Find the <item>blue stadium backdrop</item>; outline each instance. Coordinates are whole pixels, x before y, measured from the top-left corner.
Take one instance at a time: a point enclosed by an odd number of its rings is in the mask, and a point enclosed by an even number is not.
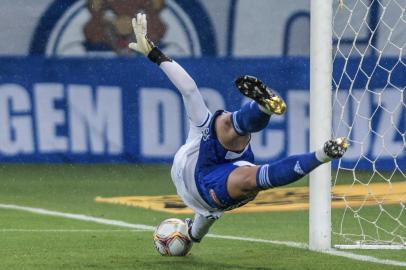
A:
[[[54,59],[37,57],[2,59],[0,93],[0,120],[2,124],[2,131],[0,135],[0,161],[5,162],[170,162],[175,152],[185,139],[187,127],[180,96],[158,67],[141,58],[89,59]],[[286,98],[288,107],[287,115],[280,117],[273,117],[268,129],[252,138],[252,145],[259,161],[276,159],[292,154],[307,151],[309,106],[308,102],[309,72],[309,63],[307,58],[237,59],[204,58],[204,59],[184,59],[179,61],[190,73],[200,87],[208,105],[211,110],[225,108],[231,111],[239,108],[245,100],[238,94],[233,83],[235,77],[241,74],[250,74],[263,78]],[[374,127],[383,129],[390,124],[385,122],[377,115],[372,123]],[[387,73],[381,73],[383,80],[375,79],[369,87],[376,88],[383,87]],[[379,165],[385,167],[393,164],[391,156],[381,156]],[[367,152],[370,157],[377,155],[374,151],[374,140],[370,140]],[[374,110],[374,99],[363,103],[366,111]],[[389,144],[403,143],[402,138],[394,133]],[[402,84],[406,78],[399,73],[398,77],[392,78],[392,82]],[[352,133],[365,133],[364,126],[355,125]],[[358,161],[358,153],[349,153],[347,161]],[[399,121],[404,121],[404,111],[398,109]],[[363,81],[357,81],[362,92]],[[398,159],[399,164],[403,167],[405,163]],[[345,117],[351,117],[352,111]]]
[[[98,21],[86,0],[44,0],[32,2],[15,0],[0,3],[0,8],[8,10],[0,27],[0,39],[10,41],[0,43],[0,162],[54,163],[69,162],[87,163],[100,162],[144,162],[148,163],[171,162],[173,155],[185,139],[187,126],[180,96],[158,67],[143,58],[127,54],[128,29],[114,29],[114,21],[125,15],[117,13],[112,20],[112,40],[95,40],[99,33],[86,23]],[[309,9],[307,0],[256,0],[256,6],[247,0],[202,1],[196,0],[166,0],[164,5],[151,11],[162,20],[155,26],[160,45],[167,54],[175,57],[196,80],[210,109],[236,110],[246,101],[235,90],[233,82],[238,75],[247,74],[258,76],[282,94],[287,99],[288,109],[286,115],[273,118],[267,129],[251,138],[258,162],[278,159],[289,155],[308,151],[309,115]],[[395,168],[394,160],[389,152],[402,148],[405,139],[397,132],[385,135],[385,142],[388,153],[379,153],[379,141],[372,133],[363,150],[367,155],[358,162],[360,149],[351,149],[344,160],[344,166],[370,169],[371,164],[366,158],[373,160],[379,156],[376,166],[388,170]],[[389,74],[380,68],[369,82],[359,76],[353,83],[354,95],[363,91],[367,83],[370,89],[387,89],[381,102],[390,105],[397,90],[386,85]],[[370,126],[355,124],[350,136],[358,136],[368,133],[370,128],[384,131],[391,125],[381,110],[375,113]],[[381,66],[392,69],[390,80],[394,86],[406,86],[406,72],[395,66],[397,56],[390,54],[380,59]],[[371,98],[363,101],[359,110],[371,116],[377,106],[377,100]],[[395,123],[403,132],[406,128],[406,112],[404,106],[393,115],[400,123]],[[334,112],[334,118],[353,119],[357,105],[351,103],[343,116]],[[360,58],[352,58],[347,65],[348,76],[353,77],[360,63]],[[373,68],[377,58],[372,54],[364,58],[362,64],[365,70]],[[406,171],[406,158],[403,152],[395,162]],[[374,5],[369,24],[373,26],[380,7]],[[361,34],[356,44],[368,43],[370,36]],[[121,10],[118,1],[111,1],[113,11]],[[377,31],[372,42],[384,42]],[[336,63],[337,70],[345,63],[339,59]],[[342,88],[350,86],[351,82],[341,81]],[[343,44],[352,44],[353,40],[342,39]],[[131,6],[134,12],[145,7]],[[269,23],[270,17],[279,23]],[[108,15],[112,10],[102,10]],[[256,19],[247,22],[247,17]]]

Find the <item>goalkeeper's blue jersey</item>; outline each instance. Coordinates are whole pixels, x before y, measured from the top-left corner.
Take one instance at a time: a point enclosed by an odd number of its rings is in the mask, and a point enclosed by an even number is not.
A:
[[[253,166],[254,160],[254,156],[249,143],[243,151],[239,153],[230,151],[224,148],[219,141],[216,134],[214,124],[216,118],[225,111],[221,110],[215,113],[212,117],[209,126],[203,131],[198,158],[195,170],[195,179],[197,188],[202,198],[212,207],[225,210],[231,207],[234,207],[242,202],[233,200],[229,197],[226,187],[227,178],[234,169],[240,166],[251,165]]]

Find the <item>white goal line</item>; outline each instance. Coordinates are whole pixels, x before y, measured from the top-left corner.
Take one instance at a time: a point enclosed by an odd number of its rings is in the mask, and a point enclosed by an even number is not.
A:
[[[118,232],[144,232],[148,231],[149,232],[151,230],[135,229],[128,229],[124,230],[120,229],[72,229],[23,229],[13,228],[10,228],[6,229],[0,229],[0,233],[17,232],[30,232],[37,233],[35,232],[42,233],[93,233],[98,233],[113,232],[111,233]]]
[[[114,220],[89,216],[81,214],[77,214],[67,213],[38,208],[29,207],[9,204],[0,204],[0,208],[5,209],[16,210],[38,214],[43,215],[59,217],[84,221],[92,222],[100,224],[116,226],[119,227],[135,229],[143,231],[153,231],[156,227],[143,224],[133,224],[118,220]],[[371,256],[361,255],[353,253],[331,249],[333,250],[321,251],[322,253],[337,256],[348,258],[350,259],[387,265],[402,266],[406,266],[406,262],[393,260],[382,259]],[[207,237],[221,239],[251,242],[272,244],[277,245],[281,245],[294,248],[304,249],[308,249],[308,245],[304,243],[288,241],[283,241],[263,239],[225,235],[208,234]]]
[[[334,247],[338,249],[355,250],[355,249],[370,250],[406,250],[406,245],[394,244],[354,244],[350,245],[335,245]]]

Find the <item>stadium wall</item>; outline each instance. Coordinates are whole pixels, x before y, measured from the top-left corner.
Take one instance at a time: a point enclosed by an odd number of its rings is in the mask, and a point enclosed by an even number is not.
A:
[[[187,119],[184,113],[180,95],[157,66],[142,58],[117,58],[111,59],[99,58],[85,59],[81,58],[61,59],[38,57],[12,58],[1,58],[0,93],[0,162],[171,162],[174,154],[185,139],[187,130]],[[239,59],[206,57],[198,59],[180,59],[179,61],[197,82],[211,111],[224,108],[230,111],[237,110],[245,101],[234,87],[234,79],[241,74],[251,74],[262,78],[286,98],[288,107],[287,114],[281,117],[274,116],[267,129],[252,137],[252,145],[258,161],[274,160],[293,154],[308,151],[309,83],[309,62],[307,58],[271,58],[267,59],[253,58]],[[351,148],[345,159],[346,165],[369,170],[371,165],[367,159],[374,159],[379,156],[376,166],[389,170],[395,167],[393,155],[403,148],[403,138],[392,129],[383,109],[374,114],[371,124],[376,133],[385,133],[385,152],[381,150],[382,137],[371,135],[362,148]],[[349,99],[350,109],[342,113],[334,113],[335,118],[343,117],[353,127],[349,136],[353,139],[361,139],[369,130],[369,124],[360,122],[354,115],[356,111],[371,115],[377,107],[378,100],[371,98],[358,105],[354,99]],[[375,80],[369,82],[371,88],[383,88],[389,74],[383,71],[374,74]],[[380,102],[387,106],[396,101],[397,90],[387,87]],[[404,107],[394,113],[399,127],[405,127],[405,112]],[[400,73],[392,72],[391,83],[405,85],[405,77]],[[362,80],[355,80],[353,95],[361,94],[366,82]],[[396,161],[401,168],[405,168],[406,160],[402,153]],[[348,92],[343,90],[341,100],[347,100]],[[355,59],[346,65],[359,65]],[[389,57],[386,64],[393,65],[392,61]],[[361,152],[366,158],[358,160]]]
[[[144,10],[143,1],[110,0],[108,8],[97,10],[97,1],[87,0],[2,0],[0,6],[0,58],[0,162],[170,162],[174,153],[186,137],[187,125],[179,95],[157,67],[127,50],[128,37],[132,35],[129,23],[121,23],[129,12]],[[309,28],[309,0],[229,0],[215,1],[193,0],[151,1],[158,5],[148,14],[160,23],[149,22],[149,33],[158,37],[157,42],[162,50],[179,61],[189,71],[200,87],[211,110],[222,108],[235,111],[244,101],[235,91],[232,80],[240,74],[249,74],[257,76],[279,91],[288,101],[288,113],[282,117],[273,117],[268,129],[252,137],[252,145],[259,161],[268,161],[308,150]],[[352,146],[343,163],[351,167],[371,169],[371,160],[377,160],[376,166],[390,170],[396,166],[405,167],[404,134],[406,127],[405,106],[399,106],[390,118],[384,108],[390,108],[400,95],[393,87],[405,86],[406,75],[400,64],[394,68],[394,61],[399,51],[386,47],[379,66],[391,69],[390,82],[387,86],[389,75],[383,68],[374,69],[377,58],[375,50],[367,51],[361,61],[358,55],[351,54],[348,63],[337,61],[335,70],[341,70],[340,65],[348,65],[341,86],[353,89],[350,99],[345,91],[339,92],[337,100],[350,103],[343,112],[336,102],[333,115],[336,124],[341,117],[347,125],[336,128],[338,134],[364,142],[361,150],[360,144]],[[381,49],[386,43],[385,29],[377,27],[372,40],[370,32],[361,30],[357,40],[350,39],[351,33],[344,32],[340,47],[342,52],[349,52],[353,44],[362,49],[370,40],[375,48]],[[380,92],[383,88],[385,93],[380,101],[370,94],[367,98],[359,98],[368,84],[369,89]],[[372,26],[382,12],[380,5],[371,5],[372,14],[365,19]],[[359,76],[352,81],[360,64],[367,70],[375,72],[371,80]],[[345,28],[348,16],[338,16],[336,26]],[[361,25],[365,16],[352,16],[353,24]],[[404,40],[402,33],[392,32],[392,40]],[[389,127],[392,120],[401,129],[397,132]],[[96,27],[100,17],[105,19],[102,29]],[[392,7],[391,6],[384,12],[390,17]],[[379,101],[385,106],[376,106]],[[102,35],[109,32],[108,38]]]

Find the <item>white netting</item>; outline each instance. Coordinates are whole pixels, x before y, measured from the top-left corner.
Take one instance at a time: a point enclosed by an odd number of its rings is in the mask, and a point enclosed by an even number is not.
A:
[[[405,136],[406,126],[406,92],[406,0],[334,0],[333,23],[333,91],[333,136],[347,136],[351,145],[346,157],[334,165],[337,171],[333,177],[333,191],[332,206],[337,209],[333,211],[333,233],[335,242],[351,244],[397,244],[406,245],[406,140]]]

